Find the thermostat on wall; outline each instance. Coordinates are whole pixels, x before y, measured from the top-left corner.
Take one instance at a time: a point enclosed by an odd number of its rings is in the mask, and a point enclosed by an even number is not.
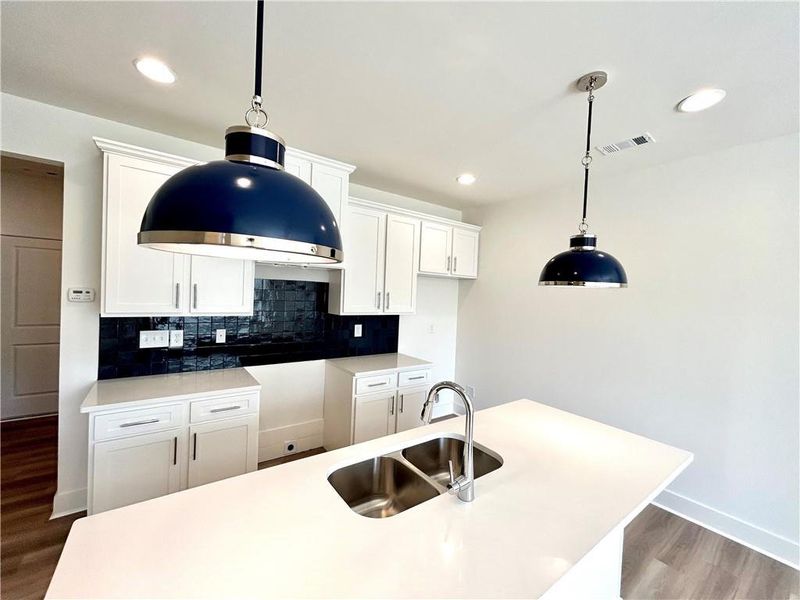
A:
[[[95,298],[95,290],[91,288],[68,288],[68,301],[73,302],[93,302]]]

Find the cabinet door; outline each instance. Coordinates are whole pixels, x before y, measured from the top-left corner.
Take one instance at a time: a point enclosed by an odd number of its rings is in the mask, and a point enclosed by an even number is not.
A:
[[[191,256],[191,313],[221,315],[244,314],[250,315],[253,311],[254,276],[254,261],[203,256]]]
[[[467,278],[476,278],[478,269],[478,257],[479,235],[478,231],[462,229],[455,227],[453,230],[453,255],[452,274],[458,277]]]
[[[95,443],[92,476],[92,494],[90,510],[93,514],[161,496],[178,491],[180,487],[182,467],[185,463],[186,432],[182,429],[154,433]]]
[[[354,427],[353,443],[358,443],[395,433],[395,410],[396,396],[393,392],[389,394],[376,394],[356,397],[355,402]]]
[[[311,185],[323,198],[330,208],[337,222],[340,226],[340,234],[343,220],[342,209],[345,203],[349,186],[349,173],[332,167],[318,164],[312,165],[311,180]]]
[[[298,177],[307,183],[311,184],[311,163],[309,160],[296,157],[287,153],[285,156],[284,170],[289,173]]]
[[[141,159],[105,154],[105,187],[103,241],[102,311],[104,315],[159,315],[179,314],[185,311],[188,292],[185,288],[188,277],[189,258],[185,255],[153,250],[138,246],[137,236],[145,210],[152,196],[161,185],[181,168]]]
[[[423,221],[421,227],[420,262],[419,271],[432,274],[449,275],[451,268],[452,227],[448,225]]]
[[[342,277],[344,313],[355,314],[374,314],[382,312],[385,259],[385,233],[386,213],[359,207],[351,207],[348,216],[348,237],[344,250],[347,265]]]
[[[258,418],[256,414],[246,417],[209,422],[190,426],[190,438],[188,480],[188,487],[193,487],[246,473],[257,469],[258,431]]]
[[[386,232],[386,256],[384,296],[384,312],[393,314],[410,313],[415,312],[420,236],[420,220],[409,217],[389,214],[387,218]]]
[[[397,432],[403,431],[421,426],[425,424],[421,418],[421,411],[427,396],[428,391],[428,387],[422,387],[398,391],[397,426]]]

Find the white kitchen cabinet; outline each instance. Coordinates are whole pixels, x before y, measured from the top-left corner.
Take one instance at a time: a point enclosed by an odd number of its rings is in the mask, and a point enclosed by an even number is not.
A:
[[[260,384],[244,369],[219,370],[100,381],[95,383],[81,407],[81,412],[89,413],[88,468],[88,513],[92,514],[252,471],[257,469]]]
[[[433,221],[423,221],[420,246],[419,270],[420,274],[459,278],[476,278],[478,269],[479,237],[479,227],[462,225]]]
[[[329,450],[377,438],[423,425],[420,415],[431,382],[432,364],[397,354],[326,360],[323,445]]]
[[[192,297],[189,313],[211,315],[252,314],[254,290],[254,262],[219,257],[191,256],[190,290]]]
[[[107,140],[95,138],[96,145],[104,152],[104,184],[102,254],[101,316],[142,316],[208,314],[221,315],[252,314],[254,263],[250,261],[195,256],[154,250],[138,246],[137,236],[146,207],[156,190],[170,177],[179,171],[198,162],[188,159]],[[195,285],[202,298],[193,296]]]
[[[393,391],[389,393],[379,393],[356,397],[353,436],[353,443],[359,443],[394,433],[396,396]]]
[[[398,391],[398,395],[396,414],[396,432],[404,431],[421,426],[425,424],[421,418],[421,413],[429,388],[426,386],[405,390],[402,389]]]
[[[105,511],[178,491],[181,487],[182,473],[185,463],[186,432],[182,428],[95,443],[93,467],[91,477],[94,482],[91,505],[93,513]]]
[[[257,470],[257,450],[258,418],[244,417],[207,422],[191,426],[189,430],[190,438],[190,457],[188,469],[188,488]]]
[[[329,311],[334,314],[403,314],[414,313],[416,304],[417,271],[420,223],[419,219],[365,206],[353,201],[348,208],[348,239],[345,250],[346,262],[345,269],[331,277],[329,300]]]

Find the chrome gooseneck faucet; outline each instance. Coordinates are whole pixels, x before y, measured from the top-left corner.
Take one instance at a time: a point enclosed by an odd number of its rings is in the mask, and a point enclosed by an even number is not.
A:
[[[474,485],[473,441],[474,429],[474,407],[465,389],[457,383],[448,381],[443,381],[432,385],[422,409],[421,418],[425,423],[429,423],[434,403],[438,397],[438,393],[442,390],[448,389],[454,392],[461,398],[466,410],[466,423],[463,462],[463,474],[456,477],[454,471],[452,461],[449,461],[450,477],[450,482],[447,487],[448,491],[452,494],[457,494],[458,498],[465,502],[472,502],[475,496]]]

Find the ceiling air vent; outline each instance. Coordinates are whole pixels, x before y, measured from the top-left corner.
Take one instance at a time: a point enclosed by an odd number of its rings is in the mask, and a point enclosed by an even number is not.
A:
[[[606,155],[616,153],[626,149],[643,145],[649,143],[653,143],[656,141],[648,131],[638,136],[626,139],[617,143],[599,146],[596,147],[601,154]]]

